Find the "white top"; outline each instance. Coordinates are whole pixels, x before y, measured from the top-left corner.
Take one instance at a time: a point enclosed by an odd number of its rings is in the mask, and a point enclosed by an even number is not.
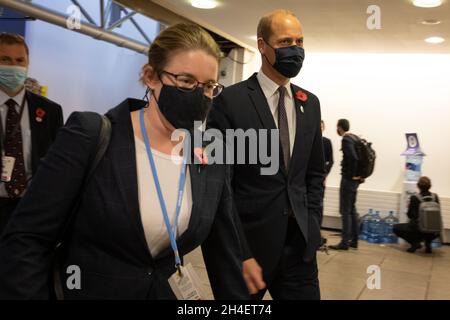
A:
[[[27,180],[28,181],[30,180],[32,175],[31,164],[32,160],[31,153],[31,132],[29,115],[28,108],[28,104],[25,98],[24,110],[22,114],[21,123],[22,140],[23,148],[23,152],[24,162]],[[22,89],[15,97],[10,97],[0,89],[0,113],[2,129],[4,134],[6,131],[6,122],[8,107],[5,103],[10,99],[13,99],[16,103],[16,111],[20,113],[20,109],[25,93],[25,89]],[[0,182],[0,198],[7,198],[8,194],[5,188],[5,184],[2,182]],[[5,138],[1,137],[3,139]]]
[[[266,98],[275,122],[276,127],[278,128],[278,108],[279,94],[278,90],[279,86],[273,81],[264,74],[261,69],[257,76],[258,81]],[[290,147],[290,152],[292,156],[295,139],[296,131],[296,119],[295,102],[293,98],[293,94],[290,85],[290,81],[284,86],[286,89],[285,102],[285,106],[288,124],[289,131]]]
[[[155,257],[166,248],[170,246],[170,239],[166,227],[157,192],[146,149],[145,143],[135,136],[138,187],[138,191],[141,219],[144,228],[146,240],[153,257]],[[152,152],[156,167],[161,188],[171,224],[174,225],[175,213],[182,157],[176,157],[162,153],[152,149]],[[181,236],[187,229],[190,219],[192,208],[192,197],[190,176],[188,167],[186,171],[186,178],[182,203],[179,216],[177,237]]]

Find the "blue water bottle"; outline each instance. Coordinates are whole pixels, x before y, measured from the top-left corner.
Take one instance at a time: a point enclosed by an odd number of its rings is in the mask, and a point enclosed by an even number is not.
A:
[[[376,212],[373,216],[369,224],[369,235],[368,239],[367,239],[369,243],[381,243],[382,239],[382,223],[379,210],[378,212],[377,210]]]
[[[433,248],[438,248],[442,246],[442,244],[439,237],[436,238],[432,241],[431,246]]]
[[[361,228],[360,237],[358,237],[362,240],[367,240],[369,235],[369,225],[373,215],[373,209],[369,209],[368,213],[362,217],[361,224]]]
[[[398,223],[398,219],[395,216],[394,211],[391,210],[386,218],[383,219],[384,225],[384,230],[383,243],[393,244],[398,242],[398,240],[396,236],[393,231],[393,226]]]

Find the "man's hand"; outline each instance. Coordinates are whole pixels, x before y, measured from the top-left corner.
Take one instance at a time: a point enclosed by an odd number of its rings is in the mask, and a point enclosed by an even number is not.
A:
[[[247,286],[250,294],[255,294],[266,287],[266,285],[263,279],[262,270],[257,261],[253,258],[243,261],[243,276]]]

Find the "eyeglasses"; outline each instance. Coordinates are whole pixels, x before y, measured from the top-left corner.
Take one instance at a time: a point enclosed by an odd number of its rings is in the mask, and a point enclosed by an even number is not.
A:
[[[172,76],[175,80],[174,82],[177,88],[181,91],[187,92],[191,92],[195,90],[199,85],[202,85],[203,91],[206,96],[213,98],[217,97],[224,90],[224,86],[217,82],[212,81],[206,82],[200,82],[196,79],[190,75],[176,74],[171,73],[166,71],[162,71],[161,74],[164,73]]]

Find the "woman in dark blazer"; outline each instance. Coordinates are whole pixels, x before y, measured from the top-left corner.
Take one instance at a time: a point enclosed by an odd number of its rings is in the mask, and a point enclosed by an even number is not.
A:
[[[149,63],[144,67],[142,80],[151,92],[148,103],[130,98],[106,113],[113,127],[109,147],[82,194],[80,208],[74,218],[61,254],[60,274],[66,299],[175,299],[167,279],[176,271],[174,253],[170,242],[169,231],[175,224],[176,203],[181,200],[176,237],[176,243],[181,257],[201,245],[215,299],[248,299],[248,291],[242,276],[242,259],[239,238],[240,226],[233,210],[228,169],[227,165],[207,165],[187,164],[184,188],[179,179],[184,165],[167,159],[182,157],[172,152],[179,142],[172,141],[171,136],[175,129],[194,130],[193,120],[204,121],[211,101],[223,89],[217,80],[220,52],[212,37],[197,25],[179,24],[166,29],[153,42],[149,51]],[[13,216],[0,243],[0,298],[48,299],[48,277],[55,245],[67,222],[78,197],[86,171],[92,161],[92,155],[97,146],[98,131],[88,124],[90,115],[85,113],[73,113],[59,133],[54,144],[40,167],[28,192]],[[170,228],[163,218],[163,205],[166,206]],[[160,182],[162,201],[160,201],[156,179]],[[77,270],[81,276],[79,284],[73,276]],[[155,171],[148,166],[153,162]]]

